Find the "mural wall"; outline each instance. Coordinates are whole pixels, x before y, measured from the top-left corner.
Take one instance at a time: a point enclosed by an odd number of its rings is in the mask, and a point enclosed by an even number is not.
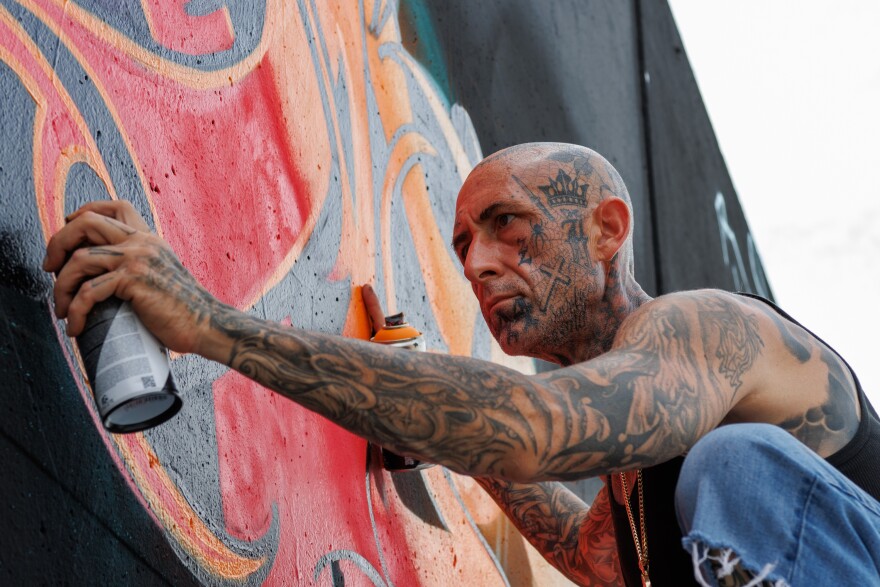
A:
[[[366,339],[369,327],[357,286],[373,282],[389,313],[402,310],[425,333],[430,350],[508,362],[491,340],[449,245],[456,190],[481,155],[523,140],[560,140],[592,145],[616,164],[634,196],[638,277],[650,293],[703,285],[770,292],[665,3],[495,2],[400,0],[292,1],[188,0],[0,0],[0,409],[1,493],[0,582],[23,583],[167,584],[391,585],[564,585],[520,538],[474,482],[436,466],[422,472],[389,474],[365,442],[218,365],[195,356],[174,356],[172,367],[186,406],[171,422],[144,433],[111,436],[100,425],[76,350],[51,312],[51,279],[39,270],[46,241],[81,203],[98,199],[128,199],[174,248],[187,268],[221,300],[256,315],[294,326]],[[675,260],[699,250],[684,280]],[[649,69],[669,85],[655,91]],[[576,485],[588,499],[595,482]]]

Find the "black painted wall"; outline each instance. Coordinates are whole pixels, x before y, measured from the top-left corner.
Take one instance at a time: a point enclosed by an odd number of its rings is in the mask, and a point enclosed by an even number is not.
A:
[[[602,153],[617,168],[628,186],[635,212],[635,250],[637,278],[647,292],[656,295],[680,290],[708,287],[769,293],[758,258],[748,256],[748,229],[667,2],[636,0],[628,2],[592,2],[583,0],[478,2],[446,0],[428,3],[448,73],[450,100],[460,102],[471,115],[484,153],[527,141],[559,141],[586,145]],[[716,202],[718,193],[723,194],[729,231],[720,229]],[[733,274],[740,271],[731,238],[735,239],[746,277]]]

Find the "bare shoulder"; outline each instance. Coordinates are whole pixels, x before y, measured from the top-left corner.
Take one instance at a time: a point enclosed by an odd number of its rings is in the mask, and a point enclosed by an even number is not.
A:
[[[842,362],[832,351],[799,326],[783,318],[766,302],[715,290],[699,290],[666,295],[644,304],[623,322],[609,351],[585,362],[536,376],[555,404],[554,417],[565,425],[547,426],[547,430],[564,431],[565,435],[551,435],[553,454],[540,456],[540,474],[549,479],[571,478],[655,465],[687,451],[703,436],[720,425],[742,422],[761,422],[781,426],[823,457],[835,453],[851,439],[858,425],[859,414],[852,380]]]
[[[711,289],[701,289],[670,293],[658,297],[643,305],[625,321],[620,333],[625,336],[630,333],[635,325],[642,321],[655,319],[665,316],[678,315],[684,317],[697,318],[708,315],[720,317],[725,314],[738,318],[759,313],[753,306],[759,302],[746,297],[721,290]]]
[[[750,304],[751,300],[719,290],[694,290],[661,296],[642,306],[624,322],[615,339],[614,348],[650,348],[664,353],[665,360],[673,362],[690,361],[701,370],[716,389],[721,390],[729,409],[759,384],[761,362],[766,346],[762,325],[765,317]]]
[[[643,306],[624,323],[615,340],[616,348],[627,348],[653,343],[654,347],[677,350],[704,364],[707,376],[729,403],[722,423],[745,422],[762,422],[780,425],[822,456],[833,454],[851,439],[858,425],[860,415],[855,385],[850,372],[839,356],[801,326],[789,320],[764,301],[717,290],[697,290],[664,295]]]

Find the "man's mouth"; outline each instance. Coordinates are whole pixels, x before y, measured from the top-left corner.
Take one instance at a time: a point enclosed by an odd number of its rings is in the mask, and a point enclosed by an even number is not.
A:
[[[493,318],[499,328],[521,320],[531,318],[532,310],[532,306],[525,297],[518,295],[494,301],[489,310],[489,316]]]
[[[513,302],[518,296],[505,296],[490,300],[487,306],[487,316],[492,316],[497,313],[501,312],[505,312],[510,309],[507,307],[512,307]]]

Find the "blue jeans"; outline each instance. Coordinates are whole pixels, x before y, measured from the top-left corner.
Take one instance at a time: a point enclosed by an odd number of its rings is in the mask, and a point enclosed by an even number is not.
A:
[[[784,586],[880,586],[880,503],[782,429],[767,424],[736,424],[718,428],[699,441],[688,454],[682,469],[676,492],[676,510],[684,537],[683,545],[693,558],[698,581],[704,585],[718,585],[717,577],[729,575],[737,564],[756,577],[755,585],[768,584]]]

